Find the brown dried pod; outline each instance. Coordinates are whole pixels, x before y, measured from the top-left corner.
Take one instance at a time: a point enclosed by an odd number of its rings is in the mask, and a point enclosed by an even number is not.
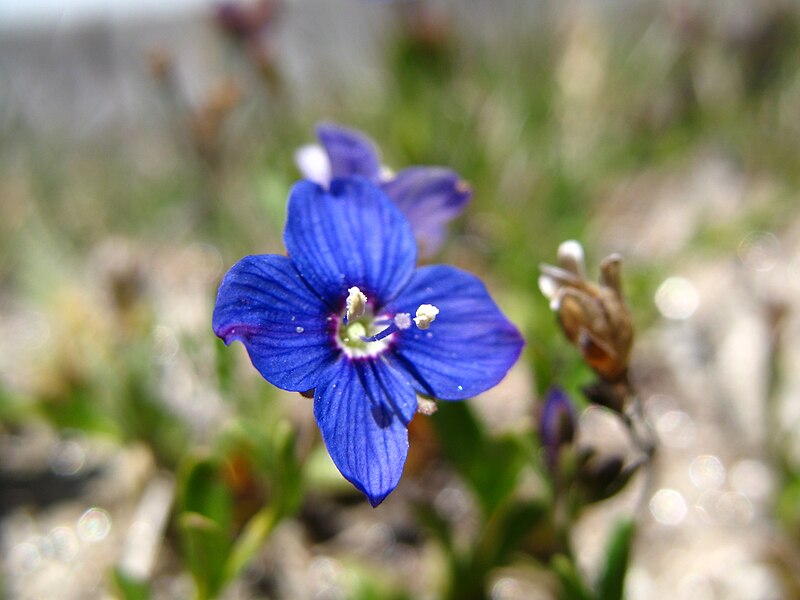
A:
[[[558,251],[559,266],[540,265],[539,288],[550,301],[551,308],[556,312],[561,326],[566,336],[579,350],[584,360],[602,380],[612,383],[625,379],[633,340],[633,330],[631,316],[623,295],[621,285],[621,256],[614,254],[604,259],[600,264],[601,277],[598,285],[585,279],[584,256],[582,246],[576,241],[570,240],[561,244]]]

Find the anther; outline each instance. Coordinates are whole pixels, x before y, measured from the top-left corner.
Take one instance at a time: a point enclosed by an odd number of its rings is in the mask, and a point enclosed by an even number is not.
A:
[[[407,329],[411,327],[411,318],[409,313],[399,313],[395,315],[394,320],[393,320],[398,329],[403,330]]]
[[[354,287],[349,288],[346,303],[345,325],[350,319],[362,317],[366,310],[367,298],[358,287],[354,286]]]
[[[439,309],[433,305],[429,304],[421,304],[417,310],[415,318],[413,319],[418,328],[422,330],[428,329],[439,313]]]

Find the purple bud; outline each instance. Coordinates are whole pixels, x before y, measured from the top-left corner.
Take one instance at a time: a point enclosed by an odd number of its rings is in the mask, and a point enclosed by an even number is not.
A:
[[[551,472],[555,471],[557,464],[559,451],[562,446],[571,443],[574,437],[576,428],[577,414],[575,407],[570,397],[561,388],[553,387],[546,394],[540,416],[539,432],[542,445],[544,449],[546,462]]]

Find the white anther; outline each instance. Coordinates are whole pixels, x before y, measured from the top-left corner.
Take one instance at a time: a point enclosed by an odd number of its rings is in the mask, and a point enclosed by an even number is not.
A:
[[[349,320],[363,316],[366,310],[367,297],[363,294],[359,288],[354,286],[354,287],[349,288],[346,303],[346,319]]]
[[[580,242],[573,240],[568,240],[560,244],[558,251],[558,260],[561,267],[580,277],[584,277],[585,267],[585,262],[584,251]]]
[[[431,399],[420,397],[418,396],[417,412],[426,416],[431,416],[437,412],[437,405],[435,401]]]
[[[428,329],[439,313],[439,309],[433,305],[429,304],[423,304],[417,309],[414,321],[419,329],[424,330]]]
[[[398,329],[403,330],[407,329],[411,327],[411,318],[409,313],[398,313],[394,318],[394,323]]]

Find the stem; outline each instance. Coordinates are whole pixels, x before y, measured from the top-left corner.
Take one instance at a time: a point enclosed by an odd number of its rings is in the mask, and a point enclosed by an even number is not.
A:
[[[624,406],[629,407],[620,413],[631,440],[643,456],[636,467],[642,466],[646,470],[644,483],[637,499],[635,513],[640,515],[644,512],[647,502],[655,483],[655,471],[653,467],[653,462],[657,447],[657,435],[651,424],[646,417],[641,399],[626,376],[624,383],[625,395]]]
[[[782,374],[780,364],[783,352],[784,340],[782,325],[787,312],[787,307],[782,304],[769,304],[767,308],[767,312],[769,331],[769,343],[767,353],[767,366],[768,370],[765,394],[765,423],[767,435],[767,450],[771,461],[776,469],[783,473],[785,469],[785,464],[783,444],[785,436],[781,433],[782,427],[779,412],[779,399],[778,395],[781,386]]]

